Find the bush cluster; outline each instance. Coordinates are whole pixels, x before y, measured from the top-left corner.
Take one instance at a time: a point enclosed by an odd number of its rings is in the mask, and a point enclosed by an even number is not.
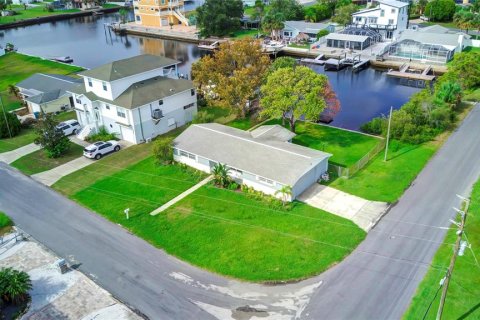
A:
[[[92,142],[101,141],[118,140],[118,139],[114,133],[109,133],[105,127],[103,126],[101,126],[96,134],[91,135],[86,138],[87,141]]]
[[[11,133],[12,138],[13,137],[19,134],[21,130],[21,124],[17,117],[14,113],[4,112],[0,111],[0,138],[9,138]]]
[[[285,204],[280,200],[275,197],[266,194],[253,188],[243,184],[242,183],[241,188],[242,192],[249,198],[262,202],[272,209],[279,210],[291,210],[293,207],[293,202],[289,202]]]

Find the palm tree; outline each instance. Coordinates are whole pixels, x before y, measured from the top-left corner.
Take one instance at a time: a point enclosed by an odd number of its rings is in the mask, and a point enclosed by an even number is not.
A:
[[[32,284],[29,276],[26,272],[22,271],[15,270],[12,268],[5,268],[0,271],[0,294],[4,300],[8,302],[12,302],[15,304],[25,301],[27,297],[28,291],[32,288]]]
[[[280,189],[275,192],[275,195],[281,194],[281,198],[283,205],[284,207],[286,203],[291,197],[292,195],[292,189],[290,186],[286,185]]]
[[[230,178],[228,174],[229,174],[230,169],[227,165],[219,163],[218,163],[212,168],[213,178],[214,176],[214,181],[217,186],[222,187],[222,188],[227,187],[230,182]]]
[[[8,87],[8,92],[18,98],[19,96],[19,90],[15,85],[9,84]]]

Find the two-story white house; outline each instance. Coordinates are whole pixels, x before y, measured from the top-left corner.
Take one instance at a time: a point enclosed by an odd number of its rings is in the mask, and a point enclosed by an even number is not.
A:
[[[402,31],[407,29],[408,23],[408,9],[409,3],[395,0],[378,0],[378,7],[366,9],[357,12],[352,15],[352,25],[365,26],[380,33],[384,40],[389,39],[395,40]]]
[[[78,136],[83,139],[96,131],[103,126],[108,132],[113,133],[119,138],[136,144],[143,142],[190,122],[193,118],[197,111],[197,98],[192,81],[176,78],[178,61],[164,57],[149,55],[142,55],[117,61],[79,73],[83,79],[83,83],[71,89],[73,97],[78,120],[83,127]]]

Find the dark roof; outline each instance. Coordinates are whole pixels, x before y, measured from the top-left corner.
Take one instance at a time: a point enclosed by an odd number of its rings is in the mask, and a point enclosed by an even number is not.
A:
[[[181,62],[179,61],[165,57],[146,54],[112,62],[90,70],[82,71],[79,75],[105,81],[113,81],[155,69],[161,68],[178,64]]]
[[[83,82],[81,79],[79,79],[64,75],[52,74],[45,74],[37,73],[22,81],[17,83],[17,87],[29,90],[35,90],[44,93],[56,90],[64,90],[70,88],[73,84],[77,84]]]
[[[192,81],[181,79],[175,79],[159,76],[153,78],[141,81],[133,84],[115,99],[113,101],[100,97],[99,97],[92,92],[86,92],[84,84],[73,87],[70,91],[77,94],[82,94],[92,101],[98,100],[128,109],[133,109],[178,93],[194,88]]]
[[[33,96],[24,99],[27,101],[37,104],[47,103],[54,100],[58,99],[66,94],[66,90],[54,90],[49,92],[43,93]]]

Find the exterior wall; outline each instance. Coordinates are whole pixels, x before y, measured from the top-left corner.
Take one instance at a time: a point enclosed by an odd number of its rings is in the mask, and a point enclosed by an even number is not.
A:
[[[148,27],[154,27],[169,26],[170,23],[177,24],[185,23],[185,21],[181,21],[176,14],[171,11],[175,10],[180,13],[184,12],[184,0],[139,0],[134,2],[135,23]]]
[[[309,171],[304,174],[295,184],[292,188],[292,197],[295,198],[297,197],[312,185],[318,181],[323,173],[325,173],[328,169],[328,159],[325,159]]]
[[[61,111],[63,110],[62,107],[64,107],[67,109],[71,108],[70,104],[69,95],[68,95],[52,101],[42,104],[41,106],[37,104],[29,102],[27,102],[28,106],[29,109],[31,113],[38,112],[42,112],[49,113]]]
[[[165,98],[162,105],[157,101],[132,110],[133,122],[135,129],[137,143],[150,139],[174,129],[192,121],[197,112],[197,97],[195,91],[193,97],[191,94],[191,89]],[[163,116],[159,121],[152,119],[152,111],[156,109],[162,110]],[[192,105],[185,109],[183,108],[190,105]]]
[[[110,82],[106,82],[88,77],[84,77],[84,84],[87,92],[93,92],[98,96],[109,100],[113,100],[116,98],[134,83],[152,78],[158,76],[164,76],[166,71],[162,68],[158,68],[152,70],[114,81]],[[107,90],[103,90],[103,83],[106,83]],[[89,86],[88,79],[91,79],[92,85],[93,86]],[[175,76],[177,68],[174,65],[175,71]]]
[[[385,4],[380,3],[379,8],[375,10],[364,12],[354,13],[352,16],[352,23],[354,24],[367,25],[376,30],[376,26],[382,26],[395,25],[396,29],[392,31],[391,37],[387,37],[387,31],[379,29],[378,31],[386,38],[391,38],[396,39],[401,31],[407,29],[408,21],[408,6],[400,8],[393,7]]]

